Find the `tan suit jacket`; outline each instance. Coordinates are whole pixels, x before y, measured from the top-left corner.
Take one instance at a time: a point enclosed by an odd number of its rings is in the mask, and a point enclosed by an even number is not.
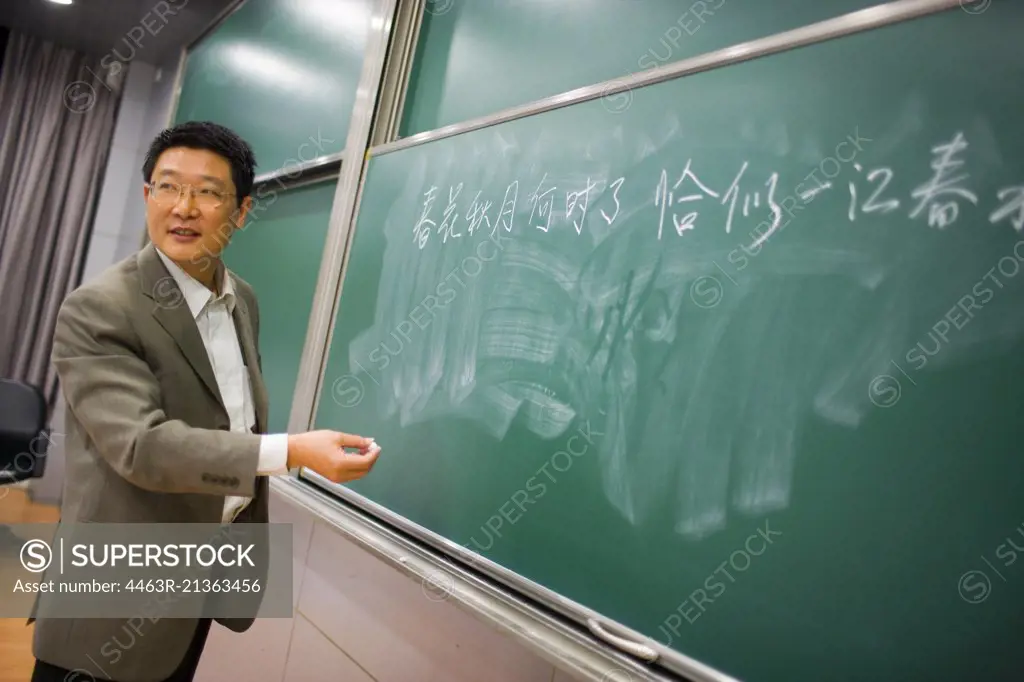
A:
[[[256,297],[248,284],[230,272],[238,297],[233,316],[251,382],[257,433],[233,433],[200,333],[181,292],[151,243],[141,250],[68,295],[57,318],[52,357],[67,405],[65,449],[66,464],[61,516],[63,523],[221,523],[227,495],[240,495],[254,498],[233,523],[268,523],[268,480],[256,475],[261,435],[267,428],[268,401],[258,349],[259,319]],[[197,619],[154,619],[38,619],[32,647],[36,658],[71,670],[80,669],[117,682],[157,682],[168,677],[183,658],[195,630]],[[217,619],[235,632],[246,631],[254,619]]]

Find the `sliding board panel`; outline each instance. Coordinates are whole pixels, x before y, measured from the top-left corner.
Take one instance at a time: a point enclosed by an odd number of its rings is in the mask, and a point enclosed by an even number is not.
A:
[[[315,424],[375,436],[384,453],[371,475],[346,487],[437,537],[481,555],[512,572],[525,594],[557,594],[666,646],[747,682],[1013,679],[1024,663],[1019,637],[1022,627],[1024,486],[1024,125],[1020,119],[1024,4],[995,0],[980,14],[954,10],[634,90],[629,108],[611,113],[600,98],[374,157],[369,164]]]
[[[211,120],[233,129],[253,146],[260,173],[265,173],[343,151],[363,58],[374,0],[248,0],[189,52],[174,123],[190,120]]]
[[[783,6],[761,0],[527,0],[430,0],[426,1],[400,133],[404,137],[489,114],[594,83],[623,77],[676,61],[874,5],[871,0],[791,0]],[[608,94],[608,107],[620,109],[628,105],[629,94]]]
[[[268,185],[257,191],[257,200],[243,230],[235,233],[224,255],[225,265],[253,286],[259,303],[262,370],[270,400],[268,431],[272,433],[286,433],[318,275],[318,266],[324,249],[336,183],[332,179],[284,191]]]

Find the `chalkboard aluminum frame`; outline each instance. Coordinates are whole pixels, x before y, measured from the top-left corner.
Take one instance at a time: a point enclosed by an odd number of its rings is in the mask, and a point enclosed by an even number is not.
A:
[[[354,230],[365,179],[365,170],[371,158],[602,97],[811,45],[959,8],[965,0],[895,0],[847,14],[668,64],[637,74],[587,86],[481,117],[370,147],[365,147],[364,161],[358,170],[359,179],[347,242]],[[656,661],[667,669],[702,682],[734,682],[731,678],[680,652],[651,641],[645,636],[588,609],[414,523],[342,485],[336,485],[313,473],[298,471],[295,476],[329,492],[342,504],[350,504],[472,567],[582,625],[610,645],[649,661]],[[340,299],[347,263],[338,263],[340,274],[329,319],[320,324],[329,330],[318,357],[320,370],[307,424],[312,424],[318,409],[336,305]],[[314,308],[314,315],[325,315],[322,310]],[[296,404],[295,419],[301,418]]]
[[[271,479],[271,489],[276,497],[313,515],[331,529],[409,578],[420,583],[425,595],[431,599],[448,601],[474,616],[488,622],[513,640],[517,641],[558,667],[572,672],[577,678],[601,682],[629,679],[633,682],[678,682],[679,678],[667,671],[650,666],[596,640],[578,628],[566,626],[559,618],[522,599],[515,590],[499,582],[485,579],[464,569],[441,552],[418,540],[407,538],[390,523],[354,504],[340,503],[334,493],[314,483],[288,476]],[[738,682],[713,671],[691,678],[692,682]]]
[[[369,150],[368,156],[378,156],[495,125],[678,78],[735,64],[922,17],[962,6],[968,0],[896,0],[836,17],[675,62],[671,62],[639,73],[587,86],[477,118],[381,144]]]
[[[663,664],[665,670],[684,675],[692,682],[740,682],[734,678],[693,658],[655,643],[636,631],[608,619],[607,617],[521,576],[481,556],[468,552],[461,546],[429,530],[418,525],[342,485],[336,485],[315,473],[302,470],[297,477],[350,505],[361,510],[427,545],[464,563],[469,569],[478,571],[501,584],[528,596],[535,602],[563,616],[567,615],[586,629],[597,639],[612,648],[646,662]],[[606,673],[600,680],[606,682],[617,678]],[[439,567],[453,574],[459,572],[451,566]],[[661,678],[645,676],[639,679],[657,680]],[[469,571],[462,569],[462,575],[470,575]],[[527,602],[521,602],[521,606],[528,607]]]

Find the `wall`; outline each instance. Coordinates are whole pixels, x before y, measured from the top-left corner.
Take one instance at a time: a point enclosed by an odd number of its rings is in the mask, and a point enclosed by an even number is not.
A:
[[[123,93],[108,159],[82,278],[82,284],[140,248],[145,229],[141,167],[150,141],[165,125],[174,93],[174,78],[177,62],[158,66],[134,60],[123,83]],[[63,432],[64,404],[59,394],[51,425],[53,433],[48,453],[45,474],[42,478],[31,481],[29,487],[31,498],[40,503],[59,504],[64,479]]]
[[[247,633],[238,634],[214,624],[195,682],[221,682],[228,679],[280,682],[571,682],[571,677],[447,601],[440,601],[412,580],[356,546],[306,511],[275,495],[271,498],[271,522],[293,524],[294,617],[287,619],[259,619]]]

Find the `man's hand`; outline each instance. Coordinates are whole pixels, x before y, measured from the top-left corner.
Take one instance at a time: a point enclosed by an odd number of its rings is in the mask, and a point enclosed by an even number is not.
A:
[[[362,478],[369,472],[379,456],[380,448],[372,439],[330,430],[319,430],[288,436],[287,468],[305,467],[335,483],[341,483]],[[344,451],[345,447],[359,449],[358,453]]]

